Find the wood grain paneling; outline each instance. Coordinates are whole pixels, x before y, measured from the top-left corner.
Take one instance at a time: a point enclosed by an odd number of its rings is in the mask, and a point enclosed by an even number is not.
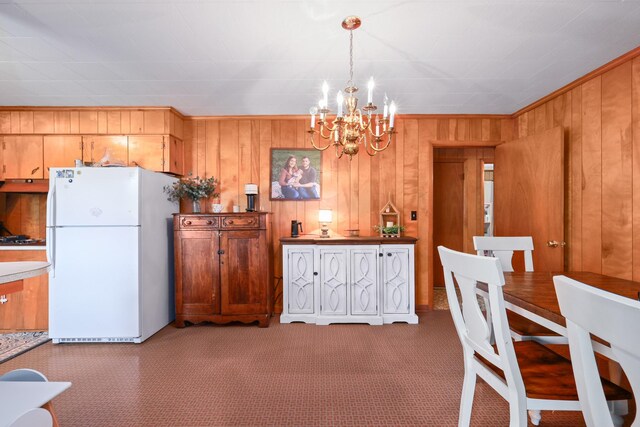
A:
[[[268,118],[211,118],[186,119],[184,125],[185,158],[192,170],[219,178],[222,192],[222,203],[229,212],[234,204],[239,204],[244,210],[246,202],[243,189],[244,183],[257,182],[260,190],[259,205],[262,210],[272,212],[273,230],[272,252],[274,259],[274,287],[282,275],[282,263],[279,237],[289,236],[291,219],[302,221],[307,233],[318,232],[317,212],[320,208],[333,210],[334,219],[330,226],[331,232],[343,234],[347,229],[358,228],[362,236],[374,234],[373,226],[379,222],[379,212],[389,196],[401,211],[406,234],[419,238],[416,255],[417,286],[416,290],[418,307],[424,309],[432,303],[431,276],[433,269],[432,250],[432,168],[433,146],[472,147],[493,147],[503,140],[502,133],[513,136],[513,124],[503,117],[453,117],[423,118],[412,116],[405,120],[400,118],[397,125],[398,135],[390,149],[371,158],[362,151],[351,162],[345,157],[338,160],[332,150],[324,151],[322,163],[322,198],[318,202],[269,201],[270,171],[270,149],[282,147],[311,148],[306,131],[308,119],[280,117]],[[481,157],[492,157],[492,149],[474,148],[466,154],[473,154],[474,162],[468,166],[479,177]],[[411,210],[417,211],[418,221],[410,221]],[[276,311],[281,310],[281,299],[276,298]],[[475,223],[480,215],[472,213]],[[476,191],[472,196],[477,201],[479,196]]]
[[[632,279],[632,271],[628,268],[632,263],[632,171],[631,98],[631,61],[613,69],[602,76],[602,140],[606,142],[606,148],[602,152],[602,274],[628,279]]]
[[[590,77],[568,85],[569,89],[560,91],[553,96],[546,97],[514,116],[516,137],[528,136],[547,129],[553,125],[562,125],[565,131],[565,140],[568,144],[565,165],[568,169],[567,194],[565,198],[568,207],[565,225],[567,246],[566,258],[569,270],[583,270],[625,278],[640,279],[640,59],[635,52],[634,58],[613,62],[599,73],[590,73]],[[547,116],[552,110],[553,119],[550,124]]]

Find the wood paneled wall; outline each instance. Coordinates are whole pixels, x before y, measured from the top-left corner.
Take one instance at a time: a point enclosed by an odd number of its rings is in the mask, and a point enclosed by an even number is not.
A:
[[[110,134],[114,135],[131,134],[171,134],[181,139],[183,138],[183,117],[175,110],[169,107],[143,108],[108,108],[104,107],[88,108],[18,108],[0,108],[0,134],[62,134],[66,135],[85,134]]]
[[[566,239],[568,245],[566,253],[566,265],[569,270],[585,270],[627,279],[640,280],[640,57],[635,56],[595,76],[515,117],[516,137],[528,136],[558,125],[564,126],[566,150]]]
[[[390,148],[374,157],[361,153],[350,161],[346,158],[339,159],[328,149],[322,157],[322,200],[302,202],[269,201],[270,149],[283,147],[300,148],[311,148],[307,135],[308,118],[286,117],[233,118],[199,118],[185,121],[185,171],[201,176],[214,176],[220,180],[221,198],[226,210],[231,210],[232,205],[239,204],[242,210],[247,206],[243,190],[244,183],[259,183],[261,209],[273,213],[273,247],[275,271],[274,285],[279,284],[278,277],[282,277],[282,264],[279,237],[289,236],[291,219],[302,221],[306,233],[318,228],[317,213],[320,208],[333,209],[334,219],[330,229],[341,234],[347,229],[359,228],[361,235],[372,235],[381,209],[389,196],[402,213],[402,224],[406,227],[405,234],[419,238],[416,255],[416,302],[423,309],[432,304],[431,272],[433,267],[432,245],[432,205],[433,147],[490,147],[513,137],[513,123],[511,119],[497,116],[460,117],[408,116],[397,120],[397,138]],[[410,221],[411,210],[417,211],[417,221]],[[275,302],[277,311],[281,310],[281,299]],[[280,284],[276,294],[281,295]]]

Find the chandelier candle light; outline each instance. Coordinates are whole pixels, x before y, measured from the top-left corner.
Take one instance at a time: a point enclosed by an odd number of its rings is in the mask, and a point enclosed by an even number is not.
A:
[[[373,103],[373,96],[374,82],[372,76],[367,84],[368,90],[367,103],[362,109],[365,113],[364,117],[358,106],[358,98],[353,95],[359,90],[353,83],[353,31],[361,26],[360,17],[350,16],[343,20],[342,27],[350,32],[350,77],[347,86],[344,90],[347,95],[346,100],[341,90],[337,94],[337,114],[330,125],[327,115],[332,112],[328,107],[328,94],[329,88],[326,80],[322,86],[322,97],[317,106],[310,109],[311,119],[309,133],[312,146],[318,150],[323,151],[332,146],[336,148],[336,157],[341,158],[344,154],[348,155],[350,160],[358,153],[361,144],[368,155],[372,156],[385,149],[391,144],[394,131],[394,116],[397,108],[393,102],[389,105],[385,94],[382,118],[376,113],[377,107]],[[329,142],[323,148],[316,144],[315,139],[316,132],[323,139]],[[347,112],[345,116],[344,107],[345,103]]]

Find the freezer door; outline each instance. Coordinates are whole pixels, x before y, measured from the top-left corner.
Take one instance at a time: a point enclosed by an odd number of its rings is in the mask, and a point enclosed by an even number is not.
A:
[[[55,269],[49,276],[49,336],[54,339],[69,338],[91,338],[136,337],[141,335],[140,326],[139,259],[138,255],[139,227],[64,227],[56,228],[53,249],[56,258]]]
[[[48,198],[48,226],[100,226],[139,225],[139,168],[126,168],[122,167],[100,168],[53,168],[50,172],[50,194]]]

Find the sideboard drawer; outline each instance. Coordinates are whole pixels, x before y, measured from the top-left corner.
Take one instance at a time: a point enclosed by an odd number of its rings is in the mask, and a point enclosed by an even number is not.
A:
[[[180,218],[180,229],[189,229],[216,228],[218,227],[219,219],[218,217],[212,216],[192,215],[194,216],[184,216]]]
[[[260,224],[259,216],[255,215],[249,216],[226,216],[221,218],[221,227],[224,228],[259,228]]]

